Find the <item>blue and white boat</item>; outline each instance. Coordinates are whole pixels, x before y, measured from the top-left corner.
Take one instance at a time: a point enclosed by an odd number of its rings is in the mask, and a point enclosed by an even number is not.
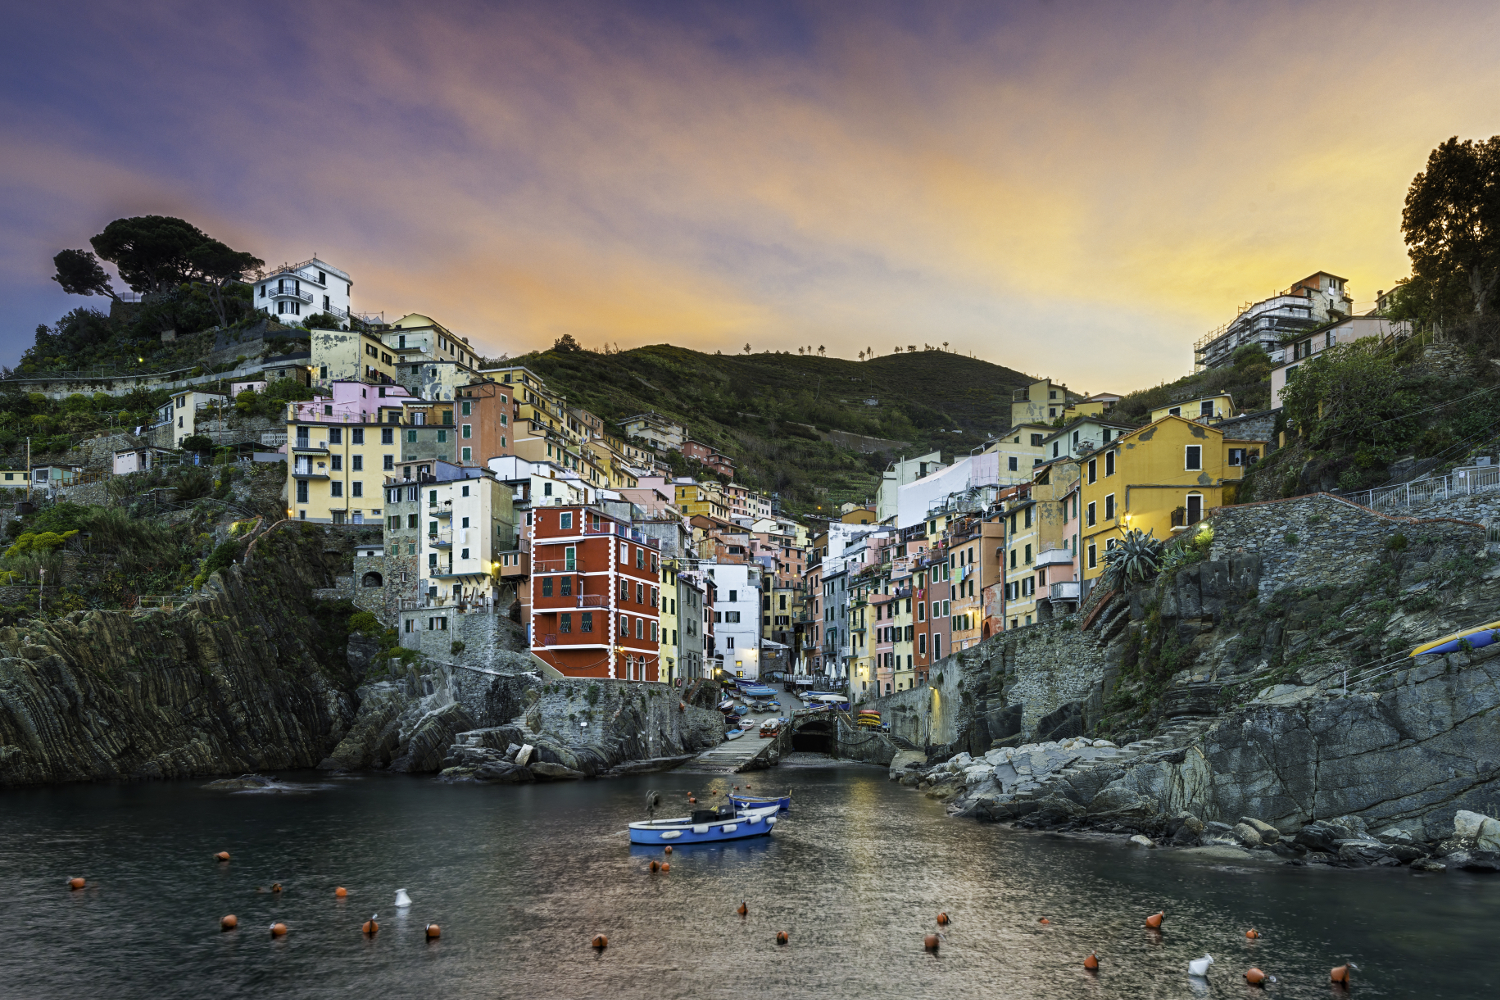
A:
[[[753,810],[774,807],[780,812],[789,812],[791,807],[791,792],[783,796],[756,796],[737,793],[731,793],[728,797],[736,809],[745,810]]]
[[[742,810],[729,807],[696,810],[688,817],[644,821],[629,824],[630,843],[634,844],[667,845],[714,843],[769,835],[777,821],[778,807],[770,807]]]

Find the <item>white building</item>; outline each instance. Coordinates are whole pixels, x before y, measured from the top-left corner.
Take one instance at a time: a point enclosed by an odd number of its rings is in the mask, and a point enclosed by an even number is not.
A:
[[[1283,340],[1291,335],[1352,314],[1354,301],[1346,289],[1346,279],[1321,271],[1300,280],[1285,291],[1266,299],[1243,306],[1234,320],[1202,338],[1195,346],[1195,370],[1230,365],[1235,352],[1241,347],[1252,344],[1259,345],[1269,354],[1279,350]]]
[[[1407,321],[1393,321],[1379,315],[1372,314],[1347,318],[1327,329],[1312,333],[1288,344],[1271,355],[1276,366],[1271,373],[1271,408],[1282,407],[1282,395],[1288,379],[1300,365],[1328,348],[1370,338],[1392,338],[1399,340],[1411,336],[1411,327]]]
[[[701,562],[698,567],[716,586],[716,598],[713,608],[713,632],[715,643],[715,655],[722,658],[723,669],[733,678],[757,678],[759,674],[761,626],[761,567],[758,563],[740,564]]]
[[[908,459],[904,457],[891,463],[883,474],[882,481],[877,491],[876,520],[882,523],[898,513],[899,489],[943,468],[940,451],[934,452]]]
[[[316,258],[296,264],[285,264],[273,270],[267,270],[255,283],[253,293],[256,307],[271,315],[288,318],[289,325],[299,317],[316,314],[329,314],[342,321],[348,320],[352,291],[352,280],[347,273]]]

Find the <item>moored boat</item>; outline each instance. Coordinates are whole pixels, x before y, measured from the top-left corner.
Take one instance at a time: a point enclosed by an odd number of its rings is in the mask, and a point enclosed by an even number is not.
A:
[[[629,824],[630,843],[635,844],[669,844],[673,845],[720,842],[769,835],[777,821],[778,806],[742,810],[729,806],[716,809],[694,810],[689,817],[644,821]]]
[[[729,795],[730,802],[738,809],[745,810],[754,810],[774,807],[780,812],[789,812],[791,805],[791,791],[783,796],[756,796],[733,793]]]

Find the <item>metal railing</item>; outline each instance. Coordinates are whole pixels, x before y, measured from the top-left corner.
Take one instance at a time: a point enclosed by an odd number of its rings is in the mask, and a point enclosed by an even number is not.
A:
[[[1056,583],[1050,585],[1051,600],[1078,600],[1080,595],[1080,581],[1065,581]]]
[[[267,295],[269,298],[284,299],[288,298],[298,300],[305,304],[311,304],[313,300],[313,294],[289,288],[276,290],[268,289]]]
[[[607,608],[609,605],[609,598],[604,595],[581,595],[576,598],[576,607],[581,609],[590,608]]]
[[[1416,503],[1440,501],[1473,494],[1500,490],[1500,466],[1481,466],[1455,469],[1449,475],[1341,495],[1347,500],[1376,511],[1386,511],[1409,507]]]

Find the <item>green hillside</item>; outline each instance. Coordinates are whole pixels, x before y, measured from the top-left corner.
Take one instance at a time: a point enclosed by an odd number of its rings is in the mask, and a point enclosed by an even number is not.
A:
[[[1011,392],[1031,380],[1021,372],[941,350],[893,355],[864,362],[793,354],[710,355],[664,344],[607,354],[556,349],[512,359],[543,376],[550,387],[611,423],[650,409],[680,420],[690,427],[694,436],[734,457],[741,469],[736,481],[755,489],[778,494],[789,513],[815,513],[820,506],[873,499],[880,473],[892,457],[940,449],[946,456],[963,455],[1009,425]],[[830,431],[843,431],[886,440],[868,454],[827,440]]]

